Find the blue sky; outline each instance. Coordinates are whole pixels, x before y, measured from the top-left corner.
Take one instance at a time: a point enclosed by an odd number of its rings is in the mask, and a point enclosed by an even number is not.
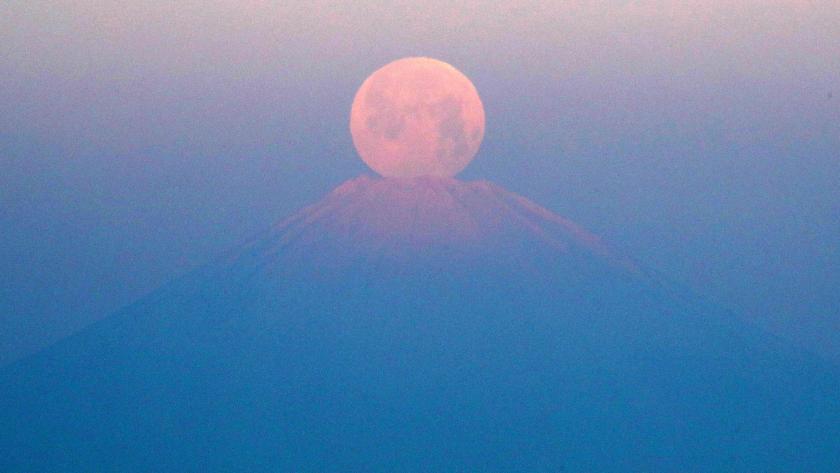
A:
[[[840,10],[833,1],[694,1],[446,2],[332,2],[196,1],[6,1],[0,6],[0,260],[0,360],[10,360],[98,319],[181,273],[203,263],[367,169],[354,153],[347,125],[353,94],[369,72],[401,56],[426,55],[450,62],[473,80],[487,109],[487,131],[479,155],[460,178],[492,180],[586,226],[642,262],[736,310],[765,327],[840,361],[840,147]]]

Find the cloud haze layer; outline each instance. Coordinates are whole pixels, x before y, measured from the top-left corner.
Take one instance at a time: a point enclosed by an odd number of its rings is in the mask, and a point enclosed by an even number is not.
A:
[[[585,225],[657,269],[830,356],[840,357],[838,275],[840,264],[840,158],[840,11],[834,1],[673,1],[469,2],[346,2],[180,1],[10,1],[0,5],[0,255],[6,275],[0,286],[0,360],[17,356],[111,311],[319,197],[343,181],[367,170],[354,153],[347,126],[350,103],[360,82],[379,66],[401,56],[426,55],[449,61],[473,80],[487,108],[487,130],[481,152],[462,177],[493,180]]]

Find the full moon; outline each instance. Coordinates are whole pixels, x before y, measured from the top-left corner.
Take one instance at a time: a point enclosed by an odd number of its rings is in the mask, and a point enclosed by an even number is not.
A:
[[[464,74],[445,62],[425,57],[411,57],[392,62],[377,70],[364,81],[355,96],[351,110],[350,127],[354,144],[363,161],[375,171],[385,177],[454,176],[465,168],[476,154],[484,135],[485,121],[484,109],[476,88]]]

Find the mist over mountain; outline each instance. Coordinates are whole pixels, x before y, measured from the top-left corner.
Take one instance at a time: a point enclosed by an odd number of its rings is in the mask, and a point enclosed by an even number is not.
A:
[[[572,222],[491,183],[439,178],[383,179],[360,177],[340,186],[321,201],[284,220],[256,239],[49,349],[0,371],[0,470],[10,472],[67,471],[707,471],[836,471],[840,465],[840,373],[835,369],[649,273]]]

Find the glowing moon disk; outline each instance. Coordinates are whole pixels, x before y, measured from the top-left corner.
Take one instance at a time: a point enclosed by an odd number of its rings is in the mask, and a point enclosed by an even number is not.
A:
[[[476,89],[467,77],[449,64],[431,58],[416,57],[397,60],[382,67],[365,80],[355,96],[351,111],[350,126],[354,144],[363,161],[378,173],[386,177],[453,176],[465,168],[477,152],[484,135],[485,119],[484,109]]]

